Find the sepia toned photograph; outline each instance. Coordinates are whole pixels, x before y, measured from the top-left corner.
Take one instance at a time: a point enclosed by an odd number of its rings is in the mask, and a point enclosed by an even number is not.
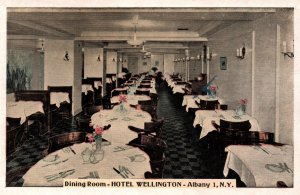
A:
[[[67,7],[38,7],[6,7],[6,63],[5,82],[6,88],[5,175],[5,188],[42,187],[84,187],[91,181],[97,187],[133,187],[238,188],[244,189],[275,188],[295,188],[294,161],[294,85],[294,7]]]

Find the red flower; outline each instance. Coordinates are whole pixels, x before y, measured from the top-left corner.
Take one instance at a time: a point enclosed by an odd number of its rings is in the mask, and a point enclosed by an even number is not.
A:
[[[96,127],[95,130],[96,135],[101,135],[103,132],[103,128],[101,127]]]
[[[126,95],[119,95],[119,101],[122,102],[127,102],[127,98]]]
[[[247,99],[240,99],[240,104],[242,105],[246,105],[247,103]]]
[[[88,141],[93,142],[94,140],[94,138],[92,134],[90,134],[86,137],[88,137]]]
[[[211,87],[210,85],[210,90],[212,91],[216,91],[218,87],[216,85],[212,85]]]

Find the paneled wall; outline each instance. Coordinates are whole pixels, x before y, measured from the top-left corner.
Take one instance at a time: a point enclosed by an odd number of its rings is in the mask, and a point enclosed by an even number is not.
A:
[[[152,67],[151,64],[151,58],[145,58],[141,55],[139,56],[138,57],[138,73],[148,72],[151,68]]]
[[[211,62],[210,71],[212,75],[217,75],[216,83],[219,87],[218,93],[228,104],[230,109],[234,109],[238,104],[239,98],[246,98],[250,101],[247,106],[247,112],[257,119],[262,130],[276,133],[277,141],[290,144],[293,143],[293,59],[284,59],[281,53],[282,45],[282,40],[288,41],[293,39],[293,23],[292,12],[287,11],[285,12],[278,12],[252,22],[237,23],[217,33],[212,37],[209,38],[209,45],[213,52],[214,56]],[[236,59],[236,49],[241,47],[245,42],[246,52],[245,59]],[[220,70],[220,57],[227,57],[227,70]],[[278,35],[278,26],[282,29]]]
[[[85,47],[84,50],[84,78],[91,77],[101,77],[102,79],[103,73],[103,48],[95,47]],[[100,55],[100,61],[97,60],[99,55]]]
[[[73,98],[72,96],[73,101],[73,105],[72,109],[73,111],[73,115],[75,115],[81,112],[82,111],[81,102],[81,98],[82,98],[81,94],[82,86],[81,88],[82,81],[81,83],[82,73],[82,61],[83,63],[82,49],[83,45],[81,41],[74,41],[74,67],[73,86]]]
[[[76,43],[75,45],[73,40],[51,40],[47,39],[49,40],[45,40],[45,52],[44,75],[44,89],[46,89],[50,86],[73,86],[73,99],[74,97],[72,112],[73,115],[80,111],[80,105],[81,98],[80,100],[81,88],[81,76],[82,62],[80,57],[81,55],[81,48]],[[69,61],[65,60],[64,59],[66,51],[68,51]]]
[[[174,70],[174,63],[175,55],[173,54],[165,54],[164,57],[164,69],[163,74],[173,74]]]
[[[117,52],[108,51],[107,54],[106,60],[107,58],[106,74],[116,74],[117,72]]]
[[[74,41],[72,40],[45,40],[45,69],[44,67],[45,74],[44,87],[46,90],[49,85],[56,86],[72,86],[73,84],[74,72]],[[65,52],[68,51],[69,57],[69,61],[64,61]]]
[[[174,72],[177,73],[179,73],[184,79],[186,76],[186,62],[180,61],[179,62],[175,62],[174,67]],[[176,53],[175,58],[185,58],[185,55],[183,54],[177,54]]]
[[[163,73],[164,69],[164,55],[151,55],[151,66],[150,70],[153,66],[154,67],[158,68],[158,71],[162,71]]]

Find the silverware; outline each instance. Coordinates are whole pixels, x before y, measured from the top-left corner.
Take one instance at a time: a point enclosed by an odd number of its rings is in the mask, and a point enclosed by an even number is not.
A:
[[[47,164],[41,167],[45,167],[50,165],[54,165],[65,162],[69,159],[67,159],[53,163]]]
[[[269,152],[264,149],[260,146],[257,147],[259,148],[266,153],[269,154]]]
[[[126,178],[120,171],[113,167],[114,172],[115,171],[125,179]]]
[[[73,174],[75,171],[75,169],[71,169],[69,170],[60,172],[57,174],[49,175],[44,177],[46,178],[48,182],[51,181],[52,181],[59,178],[64,178],[69,175]]]
[[[71,147],[68,147],[75,155],[76,153]]]
[[[94,174],[95,178],[99,179],[100,178],[98,172],[96,171],[94,171]]]
[[[127,175],[129,173],[133,176],[135,176],[127,167],[123,166],[122,165],[122,169],[126,172]]]
[[[126,174],[128,174],[126,170],[124,170],[124,168],[119,165],[119,171],[124,174],[125,177],[128,178],[128,175]]]

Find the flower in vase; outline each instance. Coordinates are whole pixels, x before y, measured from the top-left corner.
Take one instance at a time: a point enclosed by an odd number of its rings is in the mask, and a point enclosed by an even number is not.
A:
[[[246,105],[248,101],[245,97],[244,99],[240,99],[240,104],[242,105]]]
[[[93,142],[94,140],[94,138],[92,134],[88,134],[90,135],[87,135],[88,139],[89,142]]]
[[[217,85],[211,85],[210,87],[209,85],[209,90],[212,91],[216,92],[218,88]]]
[[[119,102],[127,102],[127,96],[122,94],[120,95],[119,96]]]
[[[104,129],[102,127],[96,126],[96,127],[93,133],[91,134],[87,134],[88,141],[92,142],[98,139],[102,138],[102,133],[103,135]]]

